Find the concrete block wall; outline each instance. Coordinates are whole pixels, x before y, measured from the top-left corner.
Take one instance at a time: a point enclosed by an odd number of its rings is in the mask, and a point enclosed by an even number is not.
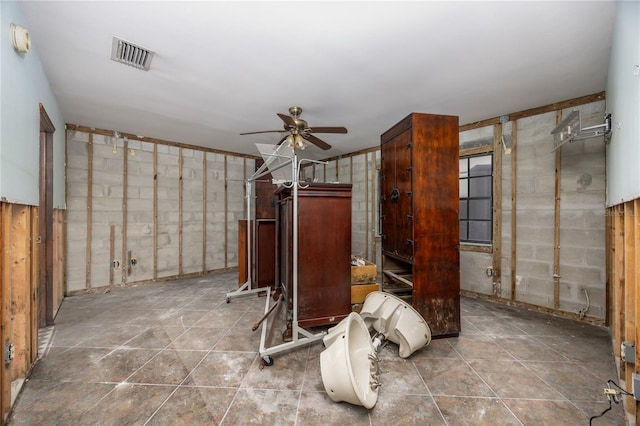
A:
[[[180,163],[179,148],[165,145],[157,145],[157,239],[158,243],[156,251],[157,261],[157,278],[179,275],[179,204],[180,182]]]
[[[493,281],[486,273],[486,268],[492,266],[492,254],[465,250],[465,244],[461,244],[460,257],[460,276],[462,289],[484,294],[493,294]],[[492,143],[493,139],[493,126],[488,126],[460,132],[459,137],[460,149],[475,147]]]
[[[182,260],[182,273],[187,274],[203,271],[202,253],[203,249],[204,223],[203,192],[204,188],[203,177],[203,164],[204,152],[190,149],[182,149],[182,156]]]
[[[335,161],[330,161],[324,168],[324,172],[325,182],[335,182],[339,181],[339,179],[337,175],[338,167],[338,161],[333,160]]]
[[[206,160],[207,185],[206,192],[206,233],[207,247],[205,259],[206,259],[206,269],[224,269],[227,262],[227,250],[224,237],[227,226],[225,203],[225,156],[220,154],[212,153],[206,153]]]
[[[504,147],[511,149],[513,145],[513,121],[502,124],[502,133],[505,143],[503,146],[502,159],[502,187],[501,212],[500,217],[502,222],[501,231],[501,249],[500,270],[501,274],[498,280],[492,280],[492,290],[499,296],[506,299],[510,299],[512,295],[512,288],[511,284],[512,280],[511,258],[512,248],[512,197],[513,193],[512,188],[512,154],[507,152]],[[497,281],[497,286],[493,284]]]
[[[602,137],[580,141],[563,146],[561,156],[560,241],[560,297],[559,302],[561,310],[575,312],[586,308],[588,298],[590,307],[586,314],[604,318],[606,311],[606,257],[605,204],[606,186],[605,163],[605,145]],[[581,112],[582,128],[604,123],[606,102],[601,101],[576,107]],[[563,111],[563,115],[570,113],[571,109]]]
[[[328,161],[328,164],[312,166],[304,170],[304,178],[313,178],[320,182],[352,183],[352,254],[360,256],[378,264],[380,260],[379,252],[381,247],[376,243],[378,198],[377,191],[377,164],[379,164],[379,154],[377,150],[369,153],[354,155]]]
[[[367,226],[367,214],[370,207],[367,203],[367,193],[369,181],[367,175],[365,154],[351,157],[349,176],[353,176],[352,187],[352,254],[367,258],[366,235],[368,231]]]
[[[517,231],[516,294],[517,300],[549,308],[554,308],[554,234],[555,176],[555,155],[553,151],[553,137],[550,133],[556,125],[556,112],[551,112],[518,120],[517,125],[517,200],[516,227]]]
[[[131,250],[131,257],[137,261],[136,266],[132,267],[127,279],[131,281],[141,281],[153,279],[153,257],[148,255],[153,253],[154,244],[153,235],[153,225],[154,219],[152,206],[154,201],[153,163],[154,153],[154,144],[136,141],[130,141],[128,145],[127,162],[127,252]],[[95,279],[99,280],[105,273],[104,268]],[[108,222],[104,222],[103,227],[108,229]],[[115,235],[120,239],[120,234],[115,231]],[[121,279],[122,274],[117,278]],[[104,259],[108,259],[107,255]]]
[[[83,202],[87,205],[84,217],[81,221],[86,231],[82,234],[86,236],[90,229],[90,262],[85,266],[90,272],[88,279],[84,280],[83,287],[104,277],[108,279],[111,267],[111,260],[118,259],[123,265],[122,254],[123,194],[124,148],[122,142],[114,147],[113,143],[103,136],[93,135],[92,144],[93,153],[91,179],[87,173],[87,180],[79,185],[87,186],[91,181],[92,195],[91,200],[87,199]],[[111,243],[111,225],[115,229],[113,242],[114,258],[110,259]],[[89,240],[85,239],[80,245],[74,246],[73,250],[81,249],[87,252],[86,247]],[[88,209],[91,209],[91,223],[87,224]],[[89,160],[88,155],[84,161],[86,165]],[[69,259],[74,259],[75,264],[75,256],[69,256]],[[121,278],[116,274],[116,279]],[[71,188],[69,182],[67,187]]]
[[[91,289],[224,269],[237,266],[237,221],[245,215],[244,180],[254,167],[254,160],[158,143],[127,141],[127,148],[122,137],[114,142],[112,137],[78,131],[67,131],[67,246],[68,254],[66,291],[72,293]],[[128,267],[129,254],[136,260],[135,266]],[[157,185],[154,189],[154,172]]]
[[[66,176],[67,186],[66,195],[67,199],[66,222],[66,242],[67,254],[66,271],[67,289],[77,290],[86,288],[86,249],[87,219],[88,167],[88,133],[78,134],[68,135],[66,150]]]
[[[252,174],[255,169],[255,162],[239,157],[226,156],[227,164],[226,178],[227,188],[226,192],[227,196],[227,235],[226,242],[227,264],[237,266],[238,260],[238,220],[246,218],[245,208],[246,204],[245,195],[245,180]]]
[[[515,295],[511,294],[512,211],[511,207],[513,170],[510,155],[502,155],[502,242],[500,286],[493,295],[554,310],[557,301],[559,311],[577,314],[586,308],[588,296],[590,305],[586,315],[604,319],[606,311],[605,178],[605,148],[602,137],[566,144],[561,148],[560,189],[559,297],[556,302],[554,295],[555,159],[552,130],[556,127],[556,112],[552,111],[507,123],[502,127],[506,142],[511,140],[513,132],[512,127],[517,125],[516,174],[516,244]],[[604,123],[605,101],[598,101],[562,111],[562,115],[579,108],[582,116],[582,127]],[[473,289],[473,283],[462,281],[462,288]],[[488,287],[480,293],[492,294]]]

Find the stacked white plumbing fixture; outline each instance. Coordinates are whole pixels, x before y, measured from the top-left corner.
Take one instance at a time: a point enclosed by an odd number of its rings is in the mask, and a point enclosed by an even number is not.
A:
[[[400,358],[407,358],[418,349],[428,345],[432,339],[430,329],[420,314],[408,304],[392,294],[377,291],[369,294],[365,300],[360,314],[353,312],[333,328],[329,329],[328,334],[322,339],[326,349],[320,354],[321,374],[326,392],[333,401],[338,402],[343,401],[370,409],[377,403],[378,389],[381,384],[379,380],[378,353],[384,344],[388,340],[398,345]]]

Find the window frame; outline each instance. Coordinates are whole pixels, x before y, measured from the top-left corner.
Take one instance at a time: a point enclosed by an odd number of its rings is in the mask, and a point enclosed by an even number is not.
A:
[[[486,241],[465,239],[468,237],[468,230],[466,235],[462,236],[462,226],[460,236],[460,247],[464,250],[472,251],[491,252],[495,241],[494,229],[494,222],[496,219],[494,214],[495,194],[495,172],[496,168],[495,159],[492,146],[489,145],[485,146],[477,147],[466,149],[460,149],[459,160],[465,160],[469,163],[471,158],[484,157],[489,157],[491,161],[491,168],[488,174],[481,175],[475,177],[490,177],[490,197],[475,197],[468,193],[466,197],[460,197],[460,201],[467,200],[467,210],[469,206],[468,200],[489,200],[490,208],[489,215],[489,219],[482,219],[480,220],[489,223],[489,228],[490,240]],[[462,212],[459,212],[459,222],[468,221],[472,220],[468,216],[462,220]],[[466,177],[460,177],[460,182],[464,179],[468,181],[473,177],[467,175]]]

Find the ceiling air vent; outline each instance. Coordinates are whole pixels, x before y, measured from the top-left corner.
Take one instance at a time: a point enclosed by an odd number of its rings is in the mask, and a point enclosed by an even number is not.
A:
[[[121,39],[114,36],[112,46],[111,59],[115,61],[147,71],[150,67],[150,63],[153,56],[154,52],[142,47]]]

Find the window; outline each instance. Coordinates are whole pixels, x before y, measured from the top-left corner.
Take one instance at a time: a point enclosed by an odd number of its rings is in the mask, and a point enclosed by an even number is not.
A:
[[[461,157],[459,165],[460,205],[460,236],[461,242],[484,244],[492,244],[493,181],[492,176],[493,169],[492,164],[492,155],[486,155]]]

